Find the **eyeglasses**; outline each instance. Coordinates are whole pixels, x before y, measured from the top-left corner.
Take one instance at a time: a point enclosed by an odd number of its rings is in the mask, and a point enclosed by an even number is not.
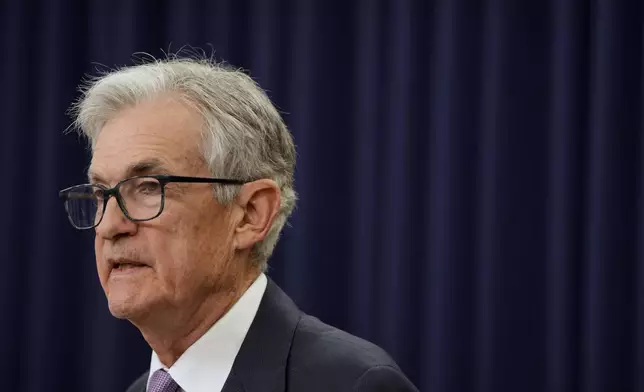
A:
[[[149,176],[136,176],[121,181],[112,188],[97,184],[85,184],[73,186],[60,191],[59,196],[63,199],[70,222],[76,228],[81,230],[94,228],[100,224],[104,215],[107,203],[110,197],[114,196],[123,214],[130,220],[136,222],[152,220],[162,213],[165,202],[165,185],[172,182],[179,183],[217,183],[227,185],[243,185],[245,181],[211,178],[161,175],[153,175]]]

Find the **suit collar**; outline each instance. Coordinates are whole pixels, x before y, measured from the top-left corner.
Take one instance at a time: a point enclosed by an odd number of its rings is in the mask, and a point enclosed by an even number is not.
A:
[[[301,317],[301,312],[289,297],[269,278],[266,290],[256,315],[237,356],[222,392],[276,392],[285,390],[286,364],[296,327]]]

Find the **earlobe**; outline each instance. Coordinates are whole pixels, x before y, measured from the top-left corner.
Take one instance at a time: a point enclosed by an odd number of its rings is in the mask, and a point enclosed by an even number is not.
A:
[[[281,195],[278,185],[272,180],[267,179],[263,179],[244,185],[238,196],[238,206],[241,208],[243,216],[236,227],[234,243],[239,250],[251,248],[254,244],[263,240],[268,232],[279,211]]]

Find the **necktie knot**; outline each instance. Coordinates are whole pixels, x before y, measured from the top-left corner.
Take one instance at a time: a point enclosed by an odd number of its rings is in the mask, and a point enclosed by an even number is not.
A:
[[[148,392],[177,392],[179,386],[170,375],[164,369],[158,369],[152,376],[149,383]]]

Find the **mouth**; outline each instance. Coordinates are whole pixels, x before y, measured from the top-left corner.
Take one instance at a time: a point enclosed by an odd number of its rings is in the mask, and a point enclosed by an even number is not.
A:
[[[112,273],[124,273],[133,272],[145,268],[149,268],[150,266],[144,263],[128,260],[119,260],[111,262]]]

